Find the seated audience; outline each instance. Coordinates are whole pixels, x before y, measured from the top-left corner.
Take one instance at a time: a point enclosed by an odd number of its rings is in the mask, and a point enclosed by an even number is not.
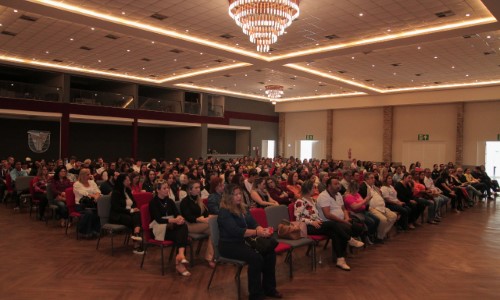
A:
[[[81,169],[77,180],[73,186],[73,191],[75,195],[76,210],[82,214],[82,218],[78,223],[78,231],[85,237],[95,237],[99,235],[100,227],[100,222],[95,210],[97,202],[101,195],[101,193],[96,183],[90,179],[90,170],[86,168]],[[85,203],[81,203],[81,199],[86,199]]]
[[[385,178],[383,185],[381,188],[381,192],[383,197],[386,202],[386,207],[392,211],[397,213],[401,216],[398,221],[398,224],[401,230],[405,231],[409,229],[415,229],[415,226],[413,224],[409,224],[409,217],[411,213],[411,207],[407,206],[405,202],[399,200],[398,197],[397,192],[393,186],[393,182],[392,175],[388,174]]]
[[[276,201],[277,200],[272,199],[268,192],[266,188],[266,185],[265,178],[259,177],[253,181],[253,187],[251,191],[250,195],[257,208],[264,208],[267,206],[275,206],[280,204]]]
[[[409,216],[409,222],[415,226],[417,225],[417,221],[419,217],[423,212],[426,206],[420,202],[420,204],[415,198],[413,192],[413,188],[411,184],[412,178],[410,174],[404,173],[401,181],[395,184],[395,189],[397,192],[398,198],[408,206],[412,209]]]
[[[214,215],[218,215],[220,206],[220,201],[221,201],[224,189],[224,182],[222,178],[220,177],[215,177],[211,179],[210,184],[210,192],[207,203],[208,209],[209,214]]]
[[[142,185],[142,190],[146,191],[147,192],[153,192],[154,190],[154,184],[156,180],[156,173],[154,170],[150,169],[147,173],[147,175]]]
[[[279,204],[288,206],[291,202],[294,199],[292,194],[289,192],[284,191],[276,182],[276,179],[273,177],[267,177],[266,182],[267,190],[271,198],[277,201]]]
[[[39,200],[39,207],[38,212],[39,214],[38,219],[43,221],[46,218],[44,217],[46,208],[48,204],[47,191],[47,186],[49,182],[48,168],[46,166],[42,166],[38,169],[37,176],[33,179],[34,198]]]
[[[130,184],[130,188],[132,193],[139,193],[143,191],[142,188],[142,184],[140,181],[140,177],[139,173],[135,172],[131,172],[129,176],[131,182]]]
[[[287,190],[294,194],[294,199],[300,199],[301,197],[301,185],[299,181],[299,175],[297,172],[293,172],[288,176],[287,185]]]
[[[68,211],[66,203],[66,197],[65,190],[68,188],[74,186],[71,182],[67,177],[67,171],[65,166],[61,166],[56,169],[53,177],[51,183],[51,188],[52,194],[54,198],[54,204],[58,206],[58,213],[61,218],[61,224],[60,222],[61,227],[65,227],[66,222],[68,222]],[[68,226],[72,226],[69,223]]]

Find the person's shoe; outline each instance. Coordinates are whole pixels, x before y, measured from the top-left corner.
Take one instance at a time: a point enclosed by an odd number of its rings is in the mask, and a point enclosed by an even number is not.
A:
[[[416,228],[413,224],[409,224],[408,227],[410,229],[415,229]]]
[[[188,277],[192,275],[191,274],[187,269],[182,263],[176,263],[176,272],[180,275],[184,277]]]
[[[371,240],[368,236],[365,236],[364,235],[363,240],[366,245],[373,245],[373,242]]]
[[[345,258],[341,257],[342,258],[338,258],[336,263],[336,267],[337,267],[345,271],[350,271],[350,267],[346,264]]]
[[[275,298],[283,298],[283,294],[276,290],[274,292],[266,293],[266,297]]]
[[[133,233],[131,237],[132,240],[137,241],[142,241],[142,237],[141,237],[140,233]]]
[[[21,207],[17,206],[13,208],[14,211],[18,211],[21,209],[19,208]]]
[[[374,241],[375,244],[384,244],[384,240],[377,237]]]
[[[436,219],[435,217],[434,221],[440,223],[441,221],[440,217],[439,220],[437,217]]]
[[[141,247],[136,247],[138,248],[134,248],[133,253],[136,254],[143,255],[144,253],[144,249]]]
[[[429,221],[426,223],[433,225],[438,225],[438,222],[437,222],[433,220]]]
[[[359,248],[364,246],[364,243],[355,239],[351,237],[351,238],[348,242],[349,245],[354,247]]]

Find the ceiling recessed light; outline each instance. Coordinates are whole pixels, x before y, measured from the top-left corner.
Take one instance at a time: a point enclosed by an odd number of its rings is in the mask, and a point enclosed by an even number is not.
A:
[[[421,46],[419,46],[418,45],[417,50],[421,50]]]
[[[439,56],[434,56],[434,59],[437,59],[438,57]]]
[[[365,15],[362,13],[357,14],[361,17]]]
[[[188,28],[187,30],[186,28],[185,32],[189,32]]]
[[[354,60],[356,58],[353,56],[350,58]]]
[[[372,63],[372,67],[375,67],[374,63],[373,65]]]
[[[98,59],[98,63],[101,63],[103,61],[99,60]]]
[[[147,68],[143,67],[142,70],[145,70]]]
[[[316,42],[316,46],[319,46],[321,44],[317,43]]]
[[[203,52],[200,52],[200,55],[203,55]]]
[[[19,11],[15,9],[14,8],[13,12],[16,13]]]
[[[123,15],[127,14],[126,13],[122,11],[121,14]]]
[[[155,41],[151,41],[152,44],[155,44]]]
[[[47,54],[51,53],[49,51],[45,51],[46,55]]]
[[[464,75],[467,77],[469,77],[469,74]]]
[[[0,27],[3,26],[0,22]]]
[[[94,31],[96,29],[93,27],[91,27],[91,30]]]
[[[485,38],[490,39],[492,37],[489,35]]]
[[[468,13],[464,16],[468,17],[472,14]]]
[[[70,41],[74,41],[74,39],[72,38],[70,38]]]
[[[394,76],[398,74],[396,73],[395,71],[393,74]]]
[[[450,67],[453,69],[456,67],[454,66]]]
[[[387,29],[387,32],[391,32],[391,29]]]

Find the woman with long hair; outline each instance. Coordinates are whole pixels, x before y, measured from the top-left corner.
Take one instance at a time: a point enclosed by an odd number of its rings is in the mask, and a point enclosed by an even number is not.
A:
[[[47,192],[47,186],[49,181],[49,177],[48,170],[47,166],[44,165],[39,167],[37,174],[33,181],[34,197],[40,200],[38,212],[39,214],[38,219],[44,222],[44,217],[46,206],[48,205]]]
[[[208,210],[200,196],[201,188],[200,182],[196,181],[189,181],[188,185],[187,196],[181,201],[180,205],[181,213],[187,223],[189,233],[197,233],[210,234],[208,223],[209,214]],[[214,253],[211,241],[209,240],[205,256],[205,258],[211,268],[216,266],[213,260]]]
[[[66,203],[66,197],[65,190],[73,185],[67,177],[67,170],[64,165],[57,168],[51,181],[51,191],[54,198],[54,204],[58,206],[58,213],[61,218],[61,224],[60,222],[61,227],[65,227],[66,222],[68,222],[68,211]],[[68,226],[72,226],[69,223]]]
[[[252,186],[252,191],[251,189],[250,195],[252,199],[255,203],[257,208],[264,208],[267,206],[275,206],[279,205],[279,203],[271,197],[269,193],[266,188],[266,183],[265,178],[261,177],[255,179]]]
[[[245,237],[269,237],[273,234],[269,230],[258,225],[249,212],[243,200],[242,192],[246,188],[235,184],[230,184],[225,188],[218,217],[218,224],[220,233],[219,248],[221,255],[227,258],[245,261],[248,263],[248,283],[249,299],[262,299],[266,296],[276,298],[283,298],[282,294],[276,290],[276,280],[275,275],[276,255],[274,251],[270,251],[264,254],[259,253],[245,243]]]
[[[151,169],[146,173],[147,175],[142,185],[142,189],[147,192],[153,192],[154,190],[154,184],[156,180],[156,172],[152,169]]]
[[[131,180],[127,174],[120,174],[117,178],[111,196],[111,203],[109,219],[111,223],[121,224],[126,226],[133,232],[131,237],[134,241],[134,254],[143,254],[144,252],[141,247],[139,241],[143,241],[140,235],[141,221],[140,211],[135,202],[131,189]]]

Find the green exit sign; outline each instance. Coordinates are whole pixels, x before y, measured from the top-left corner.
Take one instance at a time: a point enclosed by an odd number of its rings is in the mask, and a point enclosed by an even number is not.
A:
[[[429,134],[418,134],[418,140],[421,141],[428,141],[429,139]]]
[[[306,140],[313,140],[313,138],[314,140],[313,135],[306,135]]]

